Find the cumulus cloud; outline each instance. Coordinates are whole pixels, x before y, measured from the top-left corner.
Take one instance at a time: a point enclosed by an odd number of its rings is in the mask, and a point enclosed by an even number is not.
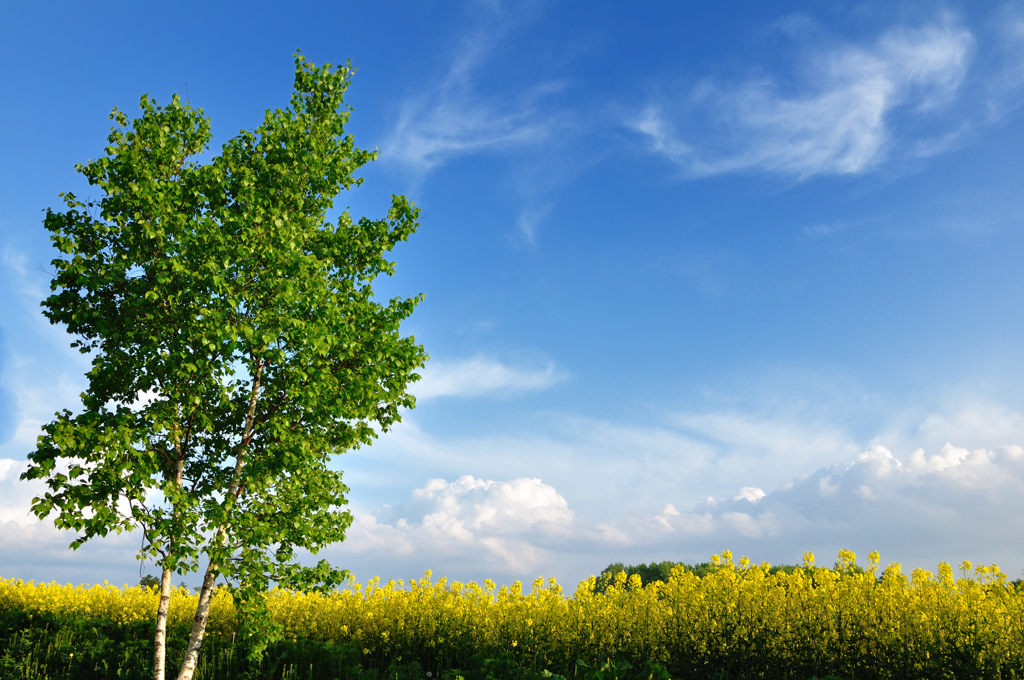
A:
[[[742,488],[734,498],[734,500],[745,500],[751,503],[756,503],[766,495],[764,491],[760,488],[747,486]]]
[[[446,567],[454,573],[464,572],[466,565],[485,566],[502,573],[522,573],[552,561],[554,552],[562,541],[571,538],[577,522],[565,499],[552,487],[535,478],[519,478],[506,481],[485,480],[466,475],[452,482],[434,478],[412,493],[412,500],[395,507],[386,506],[375,512],[357,516],[345,544],[335,549],[345,557],[366,556],[369,564],[398,560],[408,563],[422,563],[426,555],[434,569]]]
[[[997,562],[1013,575],[1024,566],[1016,549],[1022,524],[1017,506],[1024,491],[1024,448],[1018,445],[970,450],[948,443],[935,451],[914,450],[902,460],[885,447],[877,444],[846,460],[797,477],[769,492],[750,485],[682,510],[668,502],[658,512],[632,514],[611,508],[607,516],[592,519],[578,513],[554,486],[532,476],[503,481],[464,475],[452,481],[432,479],[413,491],[403,503],[358,513],[345,541],[323,552],[334,564],[351,569],[357,577],[417,577],[426,569],[461,580],[488,578],[507,581],[552,574],[570,585],[616,561],[631,563],[668,559],[696,562],[724,549],[774,563],[796,563],[808,549],[830,561],[839,549],[878,550],[886,560],[930,568],[939,561]],[[71,579],[98,580],[96,574],[128,574],[137,545],[130,535],[90,543],[73,556],[65,550],[70,537],[45,523],[8,519],[0,516],[0,573],[22,577]],[[6,464],[0,490],[9,494],[16,464]]]
[[[995,450],[967,450],[948,443],[931,455],[918,448],[902,461],[880,444],[858,454],[852,461],[816,470],[762,496],[754,509],[742,493],[731,499],[711,502],[705,511],[715,524],[714,535],[725,543],[732,531],[740,537],[766,540],[762,543],[737,541],[730,542],[758,552],[786,545],[795,556],[801,546],[828,546],[835,550],[851,543],[888,553],[890,558],[927,563],[940,559],[991,558],[1018,572],[1022,564],[1010,547],[1020,528],[1012,500],[1024,491],[1024,451],[1014,444]]]
[[[3,482],[8,476],[12,476],[11,471],[16,468],[18,461],[11,459],[0,459],[0,482]]]
[[[808,549],[831,558],[839,548],[881,551],[885,559],[929,567],[939,560],[995,561],[1014,574],[1020,571],[1018,505],[1024,486],[1024,416],[1003,406],[962,400],[931,412],[918,411],[900,419],[862,447],[851,448],[856,437],[815,411],[742,408],[677,413],[658,424],[631,425],[559,413],[536,415],[528,427],[509,435],[437,437],[418,429],[411,417],[369,450],[349,453],[344,469],[351,471],[352,456],[374,459],[391,495],[361,506],[346,541],[325,555],[360,576],[418,576],[426,567],[459,579],[523,579],[552,574],[569,585],[611,563],[675,559],[698,562],[726,548],[757,560],[793,563]],[[18,434],[0,447],[0,575],[47,580],[135,582],[139,537],[128,535],[92,542],[74,554],[66,549],[72,537],[28,515],[30,500],[43,486],[17,481],[40,426],[61,403],[75,404],[76,385],[59,379],[71,373],[66,364],[43,367],[11,365],[4,375],[18,393]],[[554,367],[516,367],[479,357],[461,362],[433,363],[420,387],[433,397],[544,389],[562,377]],[[361,491],[379,482],[348,477],[353,488]],[[39,368],[51,371],[40,382],[31,378]],[[390,508],[379,504],[405,498],[405,502]]]
[[[454,362],[430,361],[424,370],[422,379],[411,387],[418,399],[427,399],[444,396],[472,397],[495,392],[524,392],[544,390],[565,377],[550,363],[542,368],[511,367],[500,362],[480,356]]]
[[[453,482],[435,479],[413,492],[411,500],[395,508],[385,507],[358,517],[347,542],[334,550],[360,573],[393,573],[397,564],[414,572],[416,564],[459,577],[485,573],[508,579],[553,574],[575,582],[613,561],[639,562],[654,559],[700,561],[726,548],[762,561],[795,563],[809,549],[831,559],[840,549],[879,550],[886,559],[910,566],[932,566],[940,560],[996,561],[1013,574],[1023,566],[1015,549],[1021,526],[1016,501],[1024,491],[1024,448],[1013,444],[996,450],[968,450],[948,444],[930,455],[916,449],[902,462],[888,449],[877,444],[841,463],[798,477],[768,493],[757,487],[743,487],[731,496],[707,501],[683,512],[671,503],[652,514],[620,514],[598,522],[576,513],[557,489],[535,478],[519,478],[504,482],[464,476]]]
[[[728,85],[707,81],[698,86],[681,102],[653,102],[626,123],[645,138],[651,150],[679,164],[689,175],[702,176],[749,170],[776,172],[801,178],[817,175],[861,174],[873,168],[885,159],[893,143],[893,117],[897,111],[920,116],[943,106],[955,98],[965,78],[976,42],[971,32],[948,17],[917,29],[900,28],[886,33],[870,46],[851,45],[815,54],[807,62],[805,76],[794,92],[767,78]],[[952,139],[942,140],[943,149],[952,144]]]
[[[517,416],[510,431],[496,431],[492,425],[482,431],[473,425],[452,434],[441,434],[422,427],[420,417],[414,412],[376,442],[371,449],[351,452],[345,464],[352,488],[362,490],[357,501],[367,509],[390,502],[422,484],[422,480],[440,475],[450,479],[469,473],[483,479],[508,479],[526,473],[571,494],[576,510],[602,518],[606,512],[647,512],[670,501],[682,508],[711,494],[718,495],[739,487],[734,481],[722,481],[739,463],[716,466],[716,447],[664,426],[620,423],[559,412],[531,413],[525,420]],[[758,478],[752,473],[741,482],[754,485]]]

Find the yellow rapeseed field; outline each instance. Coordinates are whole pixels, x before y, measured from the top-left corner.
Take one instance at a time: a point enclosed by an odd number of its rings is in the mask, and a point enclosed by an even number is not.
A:
[[[431,580],[430,571],[421,580],[366,583],[337,592],[304,594],[274,589],[266,596],[288,639],[330,640],[356,644],[368,661],[412,659],[457,660],[475,651],[504,652],[535,668],[565,667],[577,661],[619,657],[694,669],[726,659],[765,668],[842,666],[850,674],[866,664],[911,669],[933,664],[977,668],[981,678],[1001,669],[1024,669],[1024,596],[997,567],[963,564],[958,578],[948,564],[940,564],[936,574],[917,569],[908,578],[895,563],[880,573],[878,554],[872,553],[865,571],[858,573],[853,552],[841,551],[836,569],[815,568],[813,555],[806,554],[804,571],[769,574],[769,564],[753,565],[744,558],[735,563],[728,551],[711,559],[720,569],[702,579],[677,567],[667,583],[657,582],[642,586],[637,575],[628,580],[621,572],[611,583],[601,584],[593,577],[581,583],[569,597],[554,580],[537,579],[526,594],[518,582],[509,587]],[[155,616],[156,591],[138,587],[94,586],[90,588],[0,580],[0,608],[89,616],[125,624]],[[210,635],[232,636],[237,619],[229,592],[217,591],[209,624]],[[171,624],[188,624],[195,610],[196,596],[180,589],[172,595]]]

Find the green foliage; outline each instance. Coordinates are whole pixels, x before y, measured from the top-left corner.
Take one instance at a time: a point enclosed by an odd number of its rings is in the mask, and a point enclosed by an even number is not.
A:
[[[625,572],[628,577],[635,574],[640,577],[642,585],[645,586],[656,581],[667,583],[674,568],[680,568],[686,573],[692,573],[699,578],[703,578],[720,570],[721,566],[706,562],[695,564],[690,564],[682,562],[664,561],[645,564],[629,565],[619,562],[610,564],[602,571],[598,580],[597,590],[602,590],[613,581],[616,574]],[[768,568],[768,575],[773,575],[778,573],[789,574],[798,571],[805,572],[808,576],[813,571],[804,566],[790,565],[774,565]],[[855,565],[843,565],[844,573],[864,573],[864,569]],[[840,569],[840,565],[837,561],[835,569]]]
[[[46,427],[23,478],[46,480],[49,490],[32,504],[40,519],[54,513],[57,527],[78,532],[73,548],[96,536],[140,528],[144,540],[139,556],[180,574],[198,571],[204,554],[209,560],[204,586],[207,591],[218,576],[230,583],[249,636],[267,643],[279,634],[260,597],[272,583],[299,590],[336,587],[347,575],[324,561],[306,568],[294,560],[297,549],[313,552],[342,539],[351,522],[341,473],[330,466],[332,456],[369,443],[416,403],[407,388],[426,359],[424,348],[398,331],[421,297],[376,302],[370,282],[395,270],[385,255],[417,229],[418,209],[403,196],[394,196],[386,218],[353,220],[345,211],[332,224],[326,216],[339,192],[362,182],[353,174],[377,154],[357,148],[344,128],[350,113],[342,98],[353,69],[313,66],[297,55],[291,107],[267,112],[261,126],[230,139],[208,163],[195,160],[211,142],[209,118],[175,96],[165,108],[143,95],[140,117],[132,120],[115,108],[105,156],[76,167],[102,195],[94,201],[63,193],[66,211],[47,211],[44,224],[60,254],[52,263],[55,273],[43,314],[75,336],[74,346],[93,357],[80,411],[62,410]]]
[[[669,680],[669,674],[656,662],[634,668],[626,658],[608,659],[592,666],[580,660],[563,674],[523,666],[521,660],[505,652],[469,655],[462,667],[449,667],[430,658],[426,667],[415,659],[384,659],[378,667],[367,662],[355,645],[306,640],[280,641],[270,644],[263,659],[253,662],[231,640],[213,639],[204,648],[194,677],[198,680],[302,679],[311,680],[565,680],[568,676],[584,680]],[[16,610],[0,611],[0,680],[43,677],[53,680],[96,680],[114,677],[132,680],[148,678],[153,622],[119,626],[100,620],[27,613]],[[171,661],[181,662],[188,633],[187,628],[172,628],[169,637]]]
[[[0,680],[27,678],[49,678],[53,680],[86,680],[112,678],[139,680],[151,677],[153,621],[124,626],[118,626],[102,620],[65,617],[9,610],[0,612]],[[323,680],[367,678],[375,680],[382,676],[379,669],[367,672],[361,667],[359,650],[350,645],[304,640],[272,643],[261,661],[252,664],[233,641],[213,638],[205,645],[194,677],[199,680],[274,678],[305,678]],[[189,632],[187,628],[180,627],[169,630],[170,662],[181,664]]]
[[[625,572],[627,576],[638,575],[645,586],[656,581],[667,582],[674,568],[680,568],[688,573],[693,573],[700,578],[717,571],[719,567],[708,562],[693,565],[681,562],[664,561],[647,564],[626,565],[621,562],[612,563],[602,571],[598,580],[598,589],[601,590],[611,582],[618,573]]]

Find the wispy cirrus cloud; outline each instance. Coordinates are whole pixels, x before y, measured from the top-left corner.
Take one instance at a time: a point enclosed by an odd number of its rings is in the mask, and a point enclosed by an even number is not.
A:
[[[418,399],[427,399],[444,396],[473,397],[491,393],[529,392],[543,390],[565,378],[565,374],[549,363],[540,368],[510,366],[498,361],[481,356],[476,356],[460,361],[450,362],[430,361],[424,371],[422,380],[414,384],[411,389]]]
[[[1024,6],[1020,3],[1005,3],[990,18],[992,33],[993,54],[991,59],[994,68],[984,77],[984,99],[989,122],[999,122],[1004,120],[1024,103]]]
[[[971,32],[948,16],[917,29],[900,28],[886,33],[870,46],[849,45],[811,55],[799,86],[787,92],[771,77],[728,85],[705,81],[679,100],[653,101],[626,124],[644,137],[650,150],[678,164],[692,177],[747,171],[774,172],[803,179],[815,175],[844,175],[866,173],[886,159],[896,142],[892,124],[897,112],[910,116],[922,116],[951,102],[961,89],[974,51],[975,39]],[[952,146],[959,131],[953,131],[933,141],[914,141],[908,155],[932,154]]]
[[[545,140],[554,128],[554,119],[543,113],[539,105],[544,98],[562,89],[562,82],[555,80],[540,82],[514,94],[485,94],[476,86],[480,74],[502,32],[500,28],[480,31],[464,40],[443,77],[426,89],[402,102],[397,122],[383,144],[384,159],[398,164],[415,175],[423,176],[456,156],[535,145]]]
[[[34,448],[42,427],[59,408],[74,408],[78,403],[90,362],[87,356],[70,347],[72,339],[62,327],[50,324],[40,311],[39,302],[48,295],[45,274],[29,269],[25,254],[9,247],[0,251],[0,288],[11,292],[0,299],[0,318],[4,319],[0,332],[0,406],[4,409],[6,418],[0,419],[0,457],[22,457]],[[48,359],[42,361],[40,352],[49,352]]]

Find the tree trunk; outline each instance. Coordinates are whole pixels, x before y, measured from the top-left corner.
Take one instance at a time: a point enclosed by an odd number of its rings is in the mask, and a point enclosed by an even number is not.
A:
[[[204,636],[209,614],[214,586],[217,577],[216,566],[211,561],[206,572],[200,593],[197,609],[183,665],[176,680],[191,680],[195,671],[201,646]]]
[[[170,569],[165,568],[162,574],[159,604],[157,614],[154,657],[154,680],[165,680],[166,655],[166,633],[169,608],[172,573]]]
[[[171,569],[165,566],[162,573],[160,595],[154,641],[154,680],[165,680],[166,664],[166,634],[169,609],[172,573]],[[174,463],[174,477],[173,482],[176,489],[182,488],[185,455],[180,438],[175,434],[174,441],[174,446],[176,457]],[[175,518],[181,517],[179,509],[175,507],[174,512]],[[170,543],[170,551],[173,552],[176,541],[172,539]]]
[[[191,680],[195,670],[208,618],[214,585],[217,577],[217,566],[211,559],[206,572],[200,593],[196,614],[186,653],[185,660],[177,680]],[[250,401],[241,442],[235,456],[235,466],[226,499],[232,501],[238,497],[242,474],[245,464],[245,455],[248,444],[255,430],[255,414],[260,390],[261,378],[265,363],[260,357],[253,378]],[[227,532],[225,524],[218,528],[218,538],[224,546],[227,541]]]

